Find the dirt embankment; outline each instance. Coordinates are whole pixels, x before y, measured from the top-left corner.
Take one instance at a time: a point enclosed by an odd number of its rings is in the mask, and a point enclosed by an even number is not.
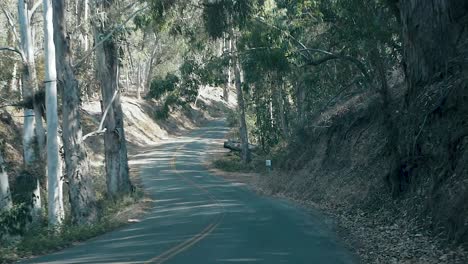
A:
[[[201,125],[206,120],[218,116],[228,107],[221,99],[222,88],[204,88],[201,93],[196,107],[190,106],[183,108],[174,108],[166,120],[156,120],[156,113],[157,103],[149,100],[139,100],[129,97],[122,97],[122,105],[125,117],[125,130],[130,158],[140,148],[181,133]],[[15,182],[22,169],[22,132],[23,110],[11,107],[0,109],[0,147],[6,162],[6,169],[9,176],[10,186],[14,194],[16,186]],[[104,145],[102,136],[87,137],[85,142],[87,149],[92,171],[94,184],[100,199],[104,195],[105,189],[104,154]],[[99,101],[83,102],[81,114],[83,131],[84,135],[98,129],[101,118],[101,106]],[[137,167],[130,166],[131,176],[134,181],[138,182]]]
[[[405,87],[402,81],[392,82],[392,117],[398,129],[398,151],[401,158],[397,184],[398,195],[392,195],[391,187],[392,163],[387,146],[388,132],[385,125],[386,120],[382,110],[382,102],[379,96],[370,92],[350,94],[313,120],[274,162],[280,170],[269,177],[261,177],[260,188],[272,194],[281,194],[297,200],[312,203],[334,214],[343,228],[355,239],[350,241],[367,263],[468,263],[468,256],[465,252],[468,248],[468,99],[466,79],[459,75],[425,87],[414,99],[405,98]]]

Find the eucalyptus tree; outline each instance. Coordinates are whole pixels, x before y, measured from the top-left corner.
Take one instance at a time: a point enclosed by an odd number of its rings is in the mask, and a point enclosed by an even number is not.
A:
[[[58,132],[59,123],[58,119],[57,94],[57,81],[56,56],[54,39],[53,12],[52,0],[43,0],[44,31],[45,65],[45,99],[47,107],[46,111],[47,123],[47,170],[48,186],[47,190],[48,194],[48,216],[49,224],[53,226],[60,225],[64,218],[63,195],[63,184],[61,163],[59,151]]]
[[[241,63],[238,48],[240,33],[253,13],[257,1],[237,0],[228,0],[224,1],[203,1],[204,11],[203,15],[205,22],[206,30],[210,36],[216,39],[222,38],[227,33],[232,43],[232,48],[229,55],[233,66],[235,87],[236,87],[239,118],[239,131],[241,142],[241,158],[244,163],[248,163],[251,159],[251,155],[249,147],[249,142],[248,131],[246,121],[246,108],[244,94],[242,87],[241,70]]]
[[[102,95],[104,126],[105,162],[107,191],[109,196],[115,198],[122,194],[131,193],[132,187],[129,176],[129,172],[126,141],[125,136],[123,114],[119,89],[118,85],[119,79],[120,48],[118,42],[120,35],[116,34],[109,35],[116,20],[116,14],[119,14],[120,1],[115,0],[105,1],[99,1],[95,0],[95,10],[96,17],[99,21],[95,21],[95,42],[100,44],[95,46],[96,62],[96,67]],[[134,6],[130,4],[130,8]]]
[[[34,49],[34,42],[32,30],[32,25],[31,21],[34,14],[40,4],[40,0],[34,1],[18,0],[18,16],[20,32],[20,45],[23,56],[22,83],[22,93],[24,99],[29,99],[30,102],[34,102],[34,94],[38,89],[38,85]],[[25,105],[24,111],[23,134],[23,149],[24,163],[27,168],[31,167],[41,154],[35,154],[34,145],[34,136],[36,135],[37,141],[39,145],[39,151],[44,151],[44,146],[45,134],[42,119],[42,114],[41,106],[36,103]],[[38,176],[37,179],[36,187],[33,191],[33,206],[36,216],[41,209],[41,197],[40,186]]]
[[[72,222],[75,224],[86,224],[94,222],[97,218],[97,209],[95,193],[92,183],[88,159],[83,139],[83,135],[81,125],[80,100],[80,93],[77,80],[73,71],[72,63],[73,59],[71,53],[70,42],[66,35],[65,7],[62,0],[53,0],[54,41],[56,49],[56,59],[58,83],[62,91],[62,132],[64,155],[66,170],[66,181],[67,179]]]

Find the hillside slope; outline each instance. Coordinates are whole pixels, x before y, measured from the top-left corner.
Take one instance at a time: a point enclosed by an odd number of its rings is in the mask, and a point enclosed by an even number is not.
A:
[[[388,133],[381,99],[375,92],[350,93],[337,103],[321,113],[304,128],[293,142],[273,161],[281,169],[271,177],[262,177],[261,187],[271,193],[280,193],[298,200],[312,202],[335,213],[356,239],[350,243],[360,243],[361,254],[370,262],[391,263],[466,263],[467,258],[462,252],[468,248],[468,153],[468,129],[467,118],[468,108],[467,83],[461,74],[454,75],[449,79],[426,86],[419,92],[420,96],[407,105],[402,91],[406,91],[402,78],[392,83],[392,119],[397,121],[399,138],[398,150],[403,160],[398,170],[397,194],[392,194],[392,182],[389,176],[393,174],[392,161],[388,152]]]

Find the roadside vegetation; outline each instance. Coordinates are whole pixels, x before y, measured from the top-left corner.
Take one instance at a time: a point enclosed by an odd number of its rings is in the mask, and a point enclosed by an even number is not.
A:
[[[366,263],[465,263],[468,246],[468,136],[467,109],[468,5],[466,0],[166,0],[68,0],[3,0],[0,4],[0,200],[0,251],[10,258],[43,253],[96,235],[115,226],[109,220],[118,213],[117,206],[133,206],[141,197],[128,161],[128,153],[140,145],[168,136],[167,132],[190,126],[192,121],[207,117],[204,110],[209,109],[224,117],[233,129],[229,136],[238,146],[234,152],[214,162],[216,168],[232,172],[261,172],[256,184],[265,193],[284,196],[323,208],[336,216],[350,235],[350,241]],[[265,162],[272,159],[273,171],[266,174]],[[218,86],[220,91],[208,95],[202,91]],[[131,109],[146,113],[143,120]],[[202,99],[204,95],[216,99],[209,102]]]

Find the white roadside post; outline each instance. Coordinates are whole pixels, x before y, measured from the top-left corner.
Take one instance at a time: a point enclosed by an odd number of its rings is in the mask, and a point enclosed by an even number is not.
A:
[[[271,172],[272,168],[272,161],[271,160],[267,160],[266,159],[265,164],[267,168],[267,171],[270,172]]]

